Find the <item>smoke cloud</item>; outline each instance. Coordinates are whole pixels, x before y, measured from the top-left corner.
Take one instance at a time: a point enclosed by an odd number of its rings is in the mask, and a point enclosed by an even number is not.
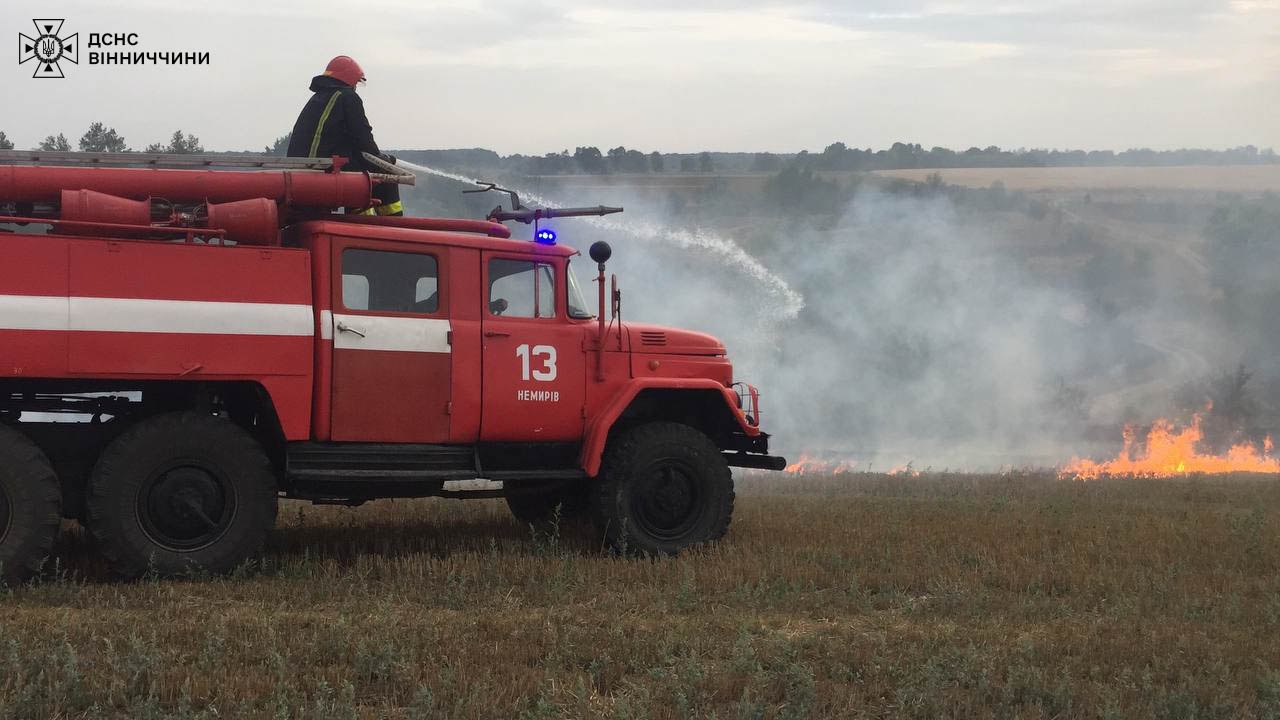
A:
[[[804,452],[881,471],[910,461],[917,468],[979,470],[1013,466],[1055,466],[1076,455],[1108,455],[1119,446],[1119,426],[1185,410],[1185,387],[1247,357],[1237,338],[1198,318],[1212,305],[1198,230],[1208,213],[1202,200],[1158,212],[1180,218],[1180,225],[1118,223],[1096,214],[1081,218],[1066,203],[1042,202],[1002,190],[906,192],[861,187],[835,217],[820,223],[757,209],[702,217],[703,227],[650,189],[602,184],[587,191],[542,187],[521,196],[534,203],[625,205],[627,214],[596,221],[565,220],[557,227],[563,241],[582,248],[601,238],[616,248],[610,267],[624,287],[624,318],[708,331],[726,342],[738,378],[761,387],[765,424],[778,451],[793,457]]]

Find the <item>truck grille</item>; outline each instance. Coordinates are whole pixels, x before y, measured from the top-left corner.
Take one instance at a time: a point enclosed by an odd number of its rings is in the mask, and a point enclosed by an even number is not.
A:
[[[657,331],[641,331],[640,336],[642,345],[657,346],[665,346],[667,343],[667,337],[665,332]]]

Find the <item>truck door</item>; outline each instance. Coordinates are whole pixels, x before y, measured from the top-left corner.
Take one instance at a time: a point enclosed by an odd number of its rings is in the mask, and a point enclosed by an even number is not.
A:
[[[447,277],[444,254],[427,248],[406,248],[399,244],[335,237],[333,247],[333,363],[331,439],[338,441],[421,442],[447,442],[449,435],[449,411],[451,375],[450,324],[448,318],[448,293],[438,292]]]
[[[483,257],[483,389],[481,439],[489,441],[579,441],[584,427],[585,371],[586,364],[582,326],[568,323],[564,276],[564,258],[537,258],[486,252]]]

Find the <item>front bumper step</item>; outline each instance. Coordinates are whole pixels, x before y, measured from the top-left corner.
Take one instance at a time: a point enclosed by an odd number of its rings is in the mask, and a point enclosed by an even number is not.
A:
[[[788,464],[784,457],[740,452],[723,452],[722,454],[729,466],[737,467],[776,471],[784,470]]]

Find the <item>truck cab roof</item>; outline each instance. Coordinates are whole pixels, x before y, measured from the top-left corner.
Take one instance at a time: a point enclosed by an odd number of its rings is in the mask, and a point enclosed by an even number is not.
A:
[[[328,219],[306,221],[293,226],[301,236],[317,233],[428,245],[440,245],[555,257],[564,257],[579,254],[575,248],[561,245],[547,245],[531,241],[491,236],[477,232],[425,229],[377,223],[367,224]],[[424,218],[414,218],[429,223],[434,219]],[[450,221],[441,219],[442,224]]]

